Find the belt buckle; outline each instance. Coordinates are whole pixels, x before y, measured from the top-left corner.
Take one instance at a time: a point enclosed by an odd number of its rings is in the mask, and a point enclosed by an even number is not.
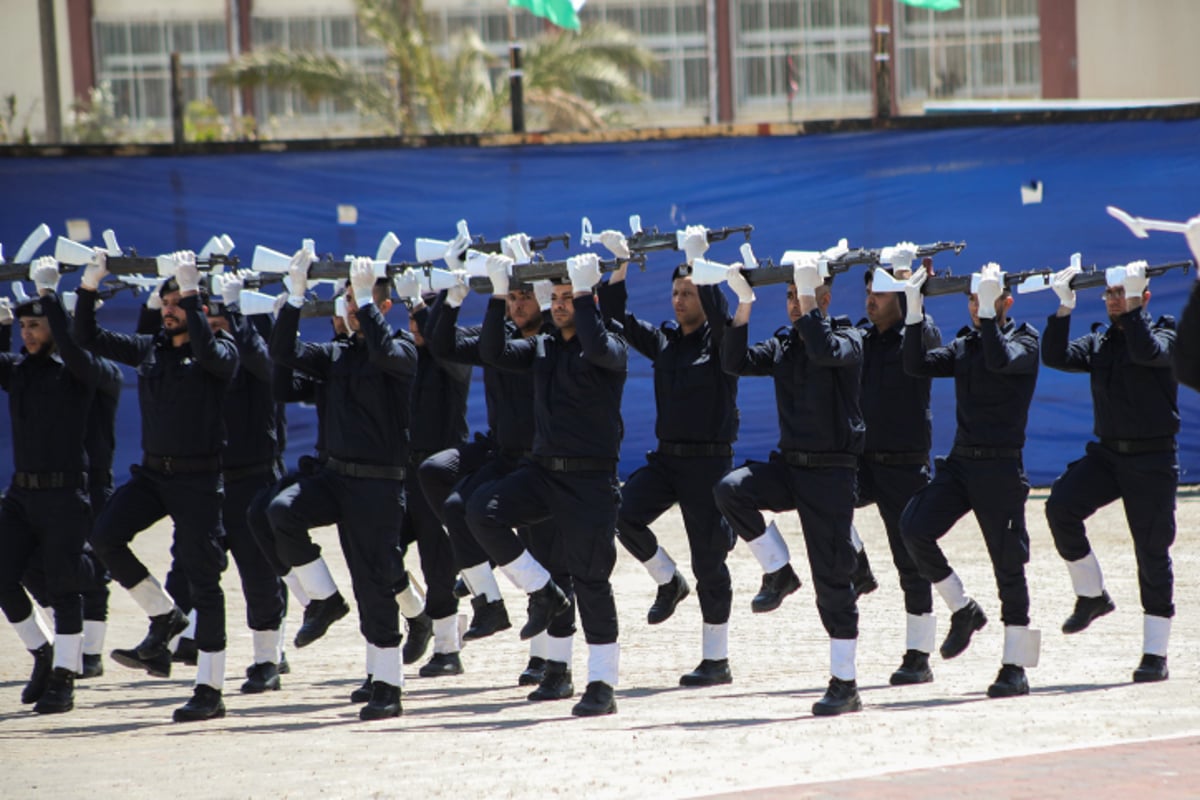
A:
[[[173,474],[172,458],[168,456],[161,459],[162,469],[164,474],[169,475]]]

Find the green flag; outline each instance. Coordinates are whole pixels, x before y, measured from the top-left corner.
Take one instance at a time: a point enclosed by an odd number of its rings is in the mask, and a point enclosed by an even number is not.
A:
[[[961,7],[960,0],[901,0],[899,1],[910,6],[936,11],[944,11],[957,9]]]
[[[577,13],[587,0],[509,0],[509,6],[523,8],[536,16],[546,19],[555,25],[567,29],[579,31],[580,25]]]

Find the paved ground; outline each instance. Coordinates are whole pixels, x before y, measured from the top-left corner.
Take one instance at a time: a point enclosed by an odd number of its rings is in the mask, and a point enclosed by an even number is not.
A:
[[[779,518],[806,585],[774,614],[752,615],[748,607],[761,572],[744,545],[731,554],[735,591],[731,644],[734,684],[708,690],[680,690],[677,677],[699,662],[700,617],[694,595],[663,626],[647,626],[644,614],[655,592],[642,567],[623,553],[613,578],[622,625],[622,676],[616,716],[586,720],[570,718],[569,703],[529,704],[514,681],[527,655],[513,630],[464,649],[465,675],[447,679],[420,679],[409,667],[403,718],[362,724],[346,696],[362,679],[363,646],[352,615],[312,647],[287,653],[294,669],[281,692],[252,697],[239,695],[240,673],[252,654],[234,569],[226,574],[230,627],[226,720],[191,726],[171,724],[171,710],[189,696],[194,669],[182,668],[170,680],[154,680],[107,662],[106,676],[80,685],[74,713],[56,717],[35,716],[17,700],[31,661],[12,632],[0,632],[0,797],[230,797],[391,796],[477,798],[510,797],[835,797],[1127,797],[1134,791],[1157,797],[1195,796],[1200,741],[1197,642],[1200,637],[1200,550],[1192,534],[1200,522],[1200,498],[1181,499],[1175,556],[1178,612],[1172,641],[1171,680],[1154,686],[1129,683],[1140,654],[1141,623],[1132,552],[1120,507],[1101,511],[1092,524],[1093,540],[1118,610],[1081,635],[1066,637],[1057,630],[1073,601],[1066,570],[1053,551],[1038,498],[1028,504],[1034,558],[1029,567],[1035,627],[1043,629],[1042,664],[1030,671],[1031,697],[990,701],[983,693],[999,668],[1002,640],[998,603],[977,527],[965,520],[945,539],[946,552],[992,620],[966,653],[949,663],[934,659],[934,684],[894,689],[886,684],[903,651],[903,613],[881,526],[873,513],[861,514],[858,523],[883,587],[863,600],[858,666],[865,711],[835,719],[813,719],[809,709],[828,681],[828,643],[818,621],[794,515]],[[145,621],[124,591],[113,594],[109,647],[133,645],[144,634]],[[160,524],[137,540],[136,548],[161,575],[170,531]],[[666,546],[686,563],[680,518],[673,512],[659,528]],[[349,588],[331,529],[318,532],[344,588]],[[524,599],[501,580],[514,620],[523,619]],[[586,648],[576,646],[577,689],[586,683]],[[294,632],[300,612],[293,608],[288,624]],[[948,616],[938,603],[941,636]]]

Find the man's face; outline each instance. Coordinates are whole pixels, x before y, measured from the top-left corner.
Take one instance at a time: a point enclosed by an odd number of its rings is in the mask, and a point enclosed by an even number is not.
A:
[[[345,299],[347,311],[346,319],[349,334],[356,334],[360,328],[360,324],[356,314],[358,307],[354,296],[354,292],[353,288],[348,286],[345,293]]]
[[[506,308],[508,316],[517,327],[523,331],[539,327],[541,323],[541,311],[535,293],[531,290],[514,290],[507,293],[506,300]]]
[[[558,285],[553,288],[551,311],[553,322],[559,330],[574,329],[574,318],[575,314],[573,302],[573,288],[569,285]]]
[[[214,333],[220,331],[230,332],[231,330],[228,320],[223,316],[207,316],[207,320],[210,328]]]
[[[425,345],[425,341],[421,333],[419,324],[415,319],[410,316],[408,320],[408,328],[414,339],[415,345],[418,347],[422,347]]]
[[[31,354],[37,354],[53,346],[53,337],[47,320],[43,317],[27,317],[20,317],[20,331],[23,344],[26,350]]]
[[[871,284],[867,284],[865,308],[868,319],[880,330],[885,330],[891,327],[901,318],[900,297],[898,292],[873,292]]]
[[[1105,289],[1103,295],[1107,313],[1111,321],[1116,321],[1120,316],[1126,312],[1126,296],[1124,286],[1110,286]],[[1143,294],[1142,300],[1143,306],[1149,300],[1148,292]]]
[[[349,332],[347,324],[344,318],[340,314],[336,314],[330,318],[335,337],[345,337],[349,335]]]
[[[1012,303],[1012,299],[1010,295],[1001,294],[995,303],[996,319],[998,324],[1006,318],[1006,312]],[[973,326],[977,328],[980,326],[979,313],[979,300],[977,294],[973,293],[969,295],[968,306],[969,313]]]
[[[175,334],[187,332],[186,311],[179,305],[182,298],[181,292],[176,291],[169,293],[162,297],[162,303],[161,314],[164,328],[168,334]]]
[[[705,317],[697,289],[690,277],[681,277],[674,280],[672,286],[672,303],[677,323],[682,327],[692,329],[699,327],[704,321]]]
[[[787,291],[787,308],[790,321],[794,324],[803,314],[801,308],[799,294],[794,284],[789,284]],[[828,286],[820,285],[815,290],[815,301],[818,308],[823,312],[827,313],[831,300],[831,292]]]

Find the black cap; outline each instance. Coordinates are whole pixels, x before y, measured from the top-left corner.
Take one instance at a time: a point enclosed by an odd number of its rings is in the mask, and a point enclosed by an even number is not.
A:
[[[44,305],[40,300],[34,299],[17,305],[14,310],[14,314],[16,318],[29,317],[46,317]]]

